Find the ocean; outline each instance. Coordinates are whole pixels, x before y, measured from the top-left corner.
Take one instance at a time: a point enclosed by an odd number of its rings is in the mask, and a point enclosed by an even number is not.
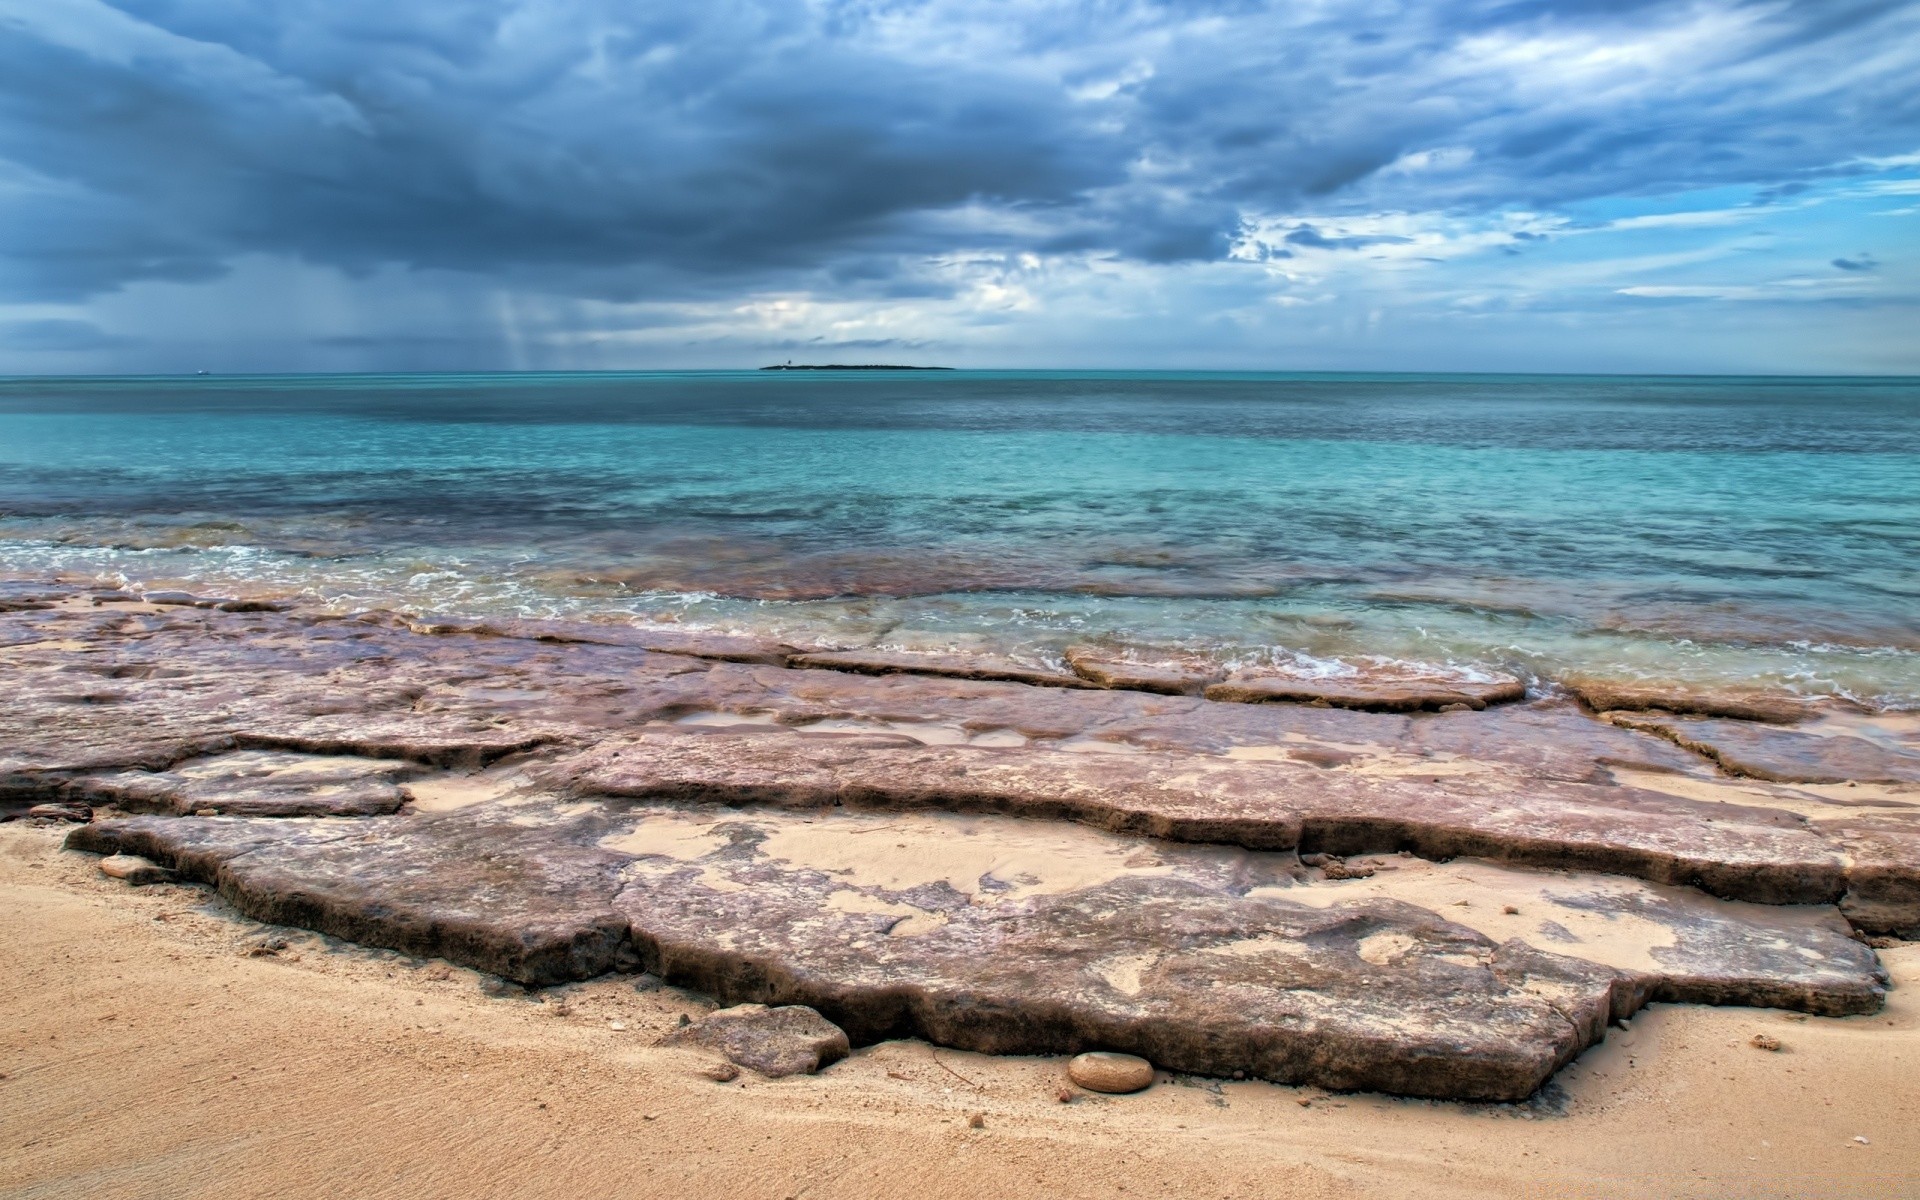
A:
[[[1384,665],[1461,673],[1516,672],[1543,689],[1573,675],[1793,691],[1894,708],[1920,708],[1920,379],[1035,372],[951,371],[42,378],[0,379],[0,573],[291,598],[335,609],[615,621],[776,637],[796,643],[996,654],[1053,666],[1069,646],[1335,677]]]

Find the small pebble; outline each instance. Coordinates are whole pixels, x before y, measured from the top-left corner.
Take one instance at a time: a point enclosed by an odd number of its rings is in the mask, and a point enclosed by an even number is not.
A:
[[[976,1112],[970,1115],[968,1121],[969,1128],[976,1129],[983,1129],[985,1126],[985,1114]]]
[[[1870,1144],[1868,1137],[1857,1135],[1852,1140],[1858,1144],[1865,1145]]]
[[[1109,1052],[1091,1052],[1077,1056],[1069,1062],[1068,1073],[1072,1082],[1091,1091],[1113,1094],[1122,1094],[1140,1091],[1153,1084],[1154,1074],[1152,1064],[1145,1059],[1131,1055]]]
[[[1503,913],[1506,915],[1519,915],[1519,910],[1517,907],[1510,905],[1503,907]]]
[[[1777,1038],[1765,1033],[1754,1034],[1748,1044],[1757,1049],[1772,1052],[1776,1052],[1782,1049],[1782,1042]]]
[[[739,1077],[740,1069],[730,1061],[719,1061],[703,1068],[698,1072],[703,1077],[716,1082],[723,1083],[730,1082]]]

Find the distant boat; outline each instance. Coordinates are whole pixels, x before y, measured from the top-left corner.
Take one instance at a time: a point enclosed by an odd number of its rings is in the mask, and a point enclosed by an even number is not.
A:
[[[925,366],[882,364],[797,364],[787,363],[765,366],[759,369],[765,371],[948,371],[956,368],[940,366]]]
[[[210,371],[203,369],[195,371],[195,375],[200,376],[205,376],[210,375]]]

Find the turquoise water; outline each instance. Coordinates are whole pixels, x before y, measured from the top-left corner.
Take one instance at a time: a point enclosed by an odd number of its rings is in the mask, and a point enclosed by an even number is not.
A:
[[[1573,672],[1781,686],[1910,707],[1920,696],[1920,380],[1854,379],[945,373],[747,373],[0,380],[0,571],[298,596],[340,608],[585,617],[759,633],[832,644],[992,651],[1052,663],[1069,644],[1093,642],[1148,656],[1172,651],[1323,674],[1386,661],[1554,678]]]

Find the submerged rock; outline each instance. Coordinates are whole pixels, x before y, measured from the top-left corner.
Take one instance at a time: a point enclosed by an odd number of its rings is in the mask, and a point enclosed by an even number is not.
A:
[[[1071,668],[1080,676],[1103,687],[1173,695],[1198,694],[1210,683],[1218,679],[1223,672],[1200,662],[1145,662],[1119,658],[1084,647],[1073,647],[1066,651],[1064,657]]]
[[[1019,663],[999,656],[922,653],[906,651],[850,650],[797,654],[790,661],[793,667],[824,669],[878,675],[901,673],[980,681],[1002,681],[1052,687],[1083,688],[1092,685],[1075,675]]]
[[[662,1037],[661,1045],[696,1045],[719,1051],[732,1063],[771,1078],[813,1073],[845,1057],[851,1051],[847,1034],[813,1009],[799,1005],[769,1007],[759,1004],[744,1004],[715,1012]],[[715,1074],[716,1082],[726,1080]]]

